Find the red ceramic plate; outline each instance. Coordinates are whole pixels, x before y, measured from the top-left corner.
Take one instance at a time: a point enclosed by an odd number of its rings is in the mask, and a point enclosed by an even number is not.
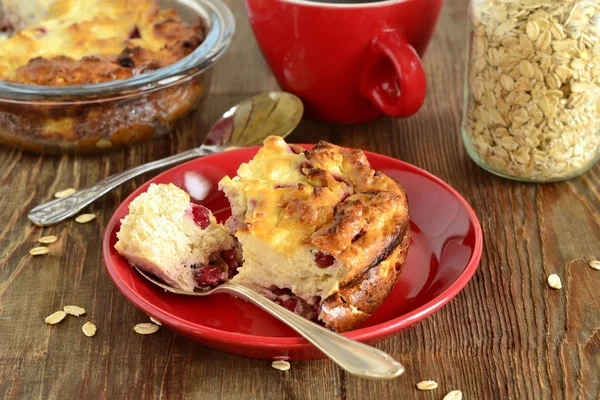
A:
[[[164,172],[140,187],[119,206],[109,222],[103,241],[103,254],[108,273],[120,291],[140,309],[186,337],[224,351],[249,357],[270,359],[285,356],[291,359],[308,359],[324,357],[321,353],[288,327],[251,304],[222,294],[201,298],[176,295],[165,292],[141,278],[114,249],[121,219],[127,214],[129,203],[152,183],[172,183],[189,192],[193,200],[206,206],[222,221],[230,215],[227,199],[217,189],[217,183],[225,175],[234,176],[240,163],[250,160],[259,148],[255,147],[237,150],[191,161]],[[482,233],[476,215],[464,199],[447,184],[421,169],[393,158],[366,152],[367,156],[373,167],[398,180],[406,190],[409,201],[411,221],[411,244],[405,268],[394,290],[382,305],[359,329],[346,333],[348,337],[370,344],[376,343],[421,320],[434,312],[455,296],[469,281],[477,267],[482,252]]]

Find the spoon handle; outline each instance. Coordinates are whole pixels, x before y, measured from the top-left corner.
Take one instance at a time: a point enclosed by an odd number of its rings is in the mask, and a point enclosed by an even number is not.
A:
[[[213,153],[202,146],[168,157],[147,163],[113,175],[101,181],[90,187],[77,191],[73,194],[67,197],[53,200],[35,207],[27,214],[30,221],[39,226],[51,226],[63,221],[71,217],[94,201],[102,196],[109,191],[127,181],[143,173]]]
[[[277,318],[292,328],[311,343],[342,368],[351,374],[361,377],[373,379],[389,379],[397,377],[404,372],[404,367],[386,353],[367,345],[358,342],[322,327],[290,311],[246,287],[241,285],[227,283],[216,288],[215,292],[225,292],[239,296],[253,303]]]

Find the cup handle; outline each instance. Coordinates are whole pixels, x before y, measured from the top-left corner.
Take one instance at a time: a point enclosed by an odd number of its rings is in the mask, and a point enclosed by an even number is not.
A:
[[[378,35],[371,44],[368,50],[363,66],[359,85],[361,95],[368,99],[384,113],[393,117],[407,117],[417,112],[424,102],[426,91],[426,79],[424,70],[419,57],[415,50],[401,33],[396,30],[386,30]]]

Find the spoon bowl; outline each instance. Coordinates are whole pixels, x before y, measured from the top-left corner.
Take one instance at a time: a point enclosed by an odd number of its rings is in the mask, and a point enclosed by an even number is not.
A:
[[[152,275],[134,266],[138,273],[150,282],[169,292],[181,295],[196,296],[207,296],[218,293],[223,293],[242,298],[254,304],[275,317],[292,328],[342,368],[353,375],[370,379],[390,379],[400,376],[404,371],[404,367],[388,354],[365,344],[353,340],[327,329],[296,314],[255,292],[246,286],[229,282],[217,286],[209,290],[189,292],[171,287]]]
[[[70,218],[87,206],[111,190],[125,182],[141,174],[188,160],[237,148],[261,144],[266,137],[273,135],[285,137],[291,133],[301,120],[304,108],[300,99],[294,95],[286,92],[265,92],[249,98],[226,111],[223,115],[211,128],[201,146],[169,157],[144,164],[111,176],[90,187],[78,191],[67,197],[53,200],[33,208],[28,214],[29,220],[38,226],[51,226]]]
[[[212,127],[206,137],[203,146],[214,146],[228,150],[234,148],[254,146],[262,143],[265,138],[271,135],[285,137],[291,133],[299,123],[302,117],[304,108],[301,100],[296,96],[286,92],[266,92],[254,96],[243,101],[227,111],[223,115]]]

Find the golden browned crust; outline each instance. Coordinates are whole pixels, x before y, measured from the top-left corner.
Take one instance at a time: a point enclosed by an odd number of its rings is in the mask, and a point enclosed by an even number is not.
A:
[[[328,254],[332,254],[352,270],[346,281],[341,283],[339,291],[322,301],[322,308],[319,317],[328,328],[341,332],[355,329],[375,311],[390,293],[397,281],[405,261],[410,240],[410,231],[407,200],[405,192],[397,182],[384,174],[373,170],[362,151],[340,148],[322,141],[306,153],[306,159],[326,165],[342,156],[341,168],[350,185],[354,187],[354,194],[344,200],[336,206],[333,222],[328,226],[322,228],[309,238],[308,242]],[[313,170],[308,174],[326,180],[324,170]]]
[[[408,252],[410,240],[409,229],[408,225],[399,230],[405,233],[400,243],[389,256],[378,264],[369,268],[354,281],[347,284],[336,293],[323,300],[321,304],[321,310],[319,318],[328,328],[341,332],[349,331],[355,329],[371,315],[384,301],[391,292],[396,284],[404,266]]]
[[[342,148],[325,142],[321,142],[305,153],[307,160],[325,168],[312,168],[308,173],[309,178],[321,180],[321,184],[326,184],[331,179],[346,179],[354,194],[340,201],[333,209],[333,218],[329,223],[323,226],[307,239],[307,243],[315,246],[325,253],[332,255],[342,262],[351,270],[342,286],[354,281],[368,267],[376,264],[381,257],[399,237],[401,238],[407,229],[409,220],[407,199],[404,191],[396,181],[385,175],[372,169],[362,151]],[[337,178],[330,172],[332,163],[338,163],[343,174]]]
[[[139,47],[126,47],[118,55],[104,56],[87,56],[79,60],[62,55],[49,58],[38,57],[30,60],[27,64],[18,68],[15,76],[7,79],[7,81],[37,85],[57,86],[91,84],[124,79],[169,65],[190,54],[204,39],[203,28],[199,25],[192,27],[184,25],[177,19],[170,19],[156,24],[172,27],[174,32],[180,33],[180,35],[172,35],[174,42],[169,44],[157,51],[153,51]]]

